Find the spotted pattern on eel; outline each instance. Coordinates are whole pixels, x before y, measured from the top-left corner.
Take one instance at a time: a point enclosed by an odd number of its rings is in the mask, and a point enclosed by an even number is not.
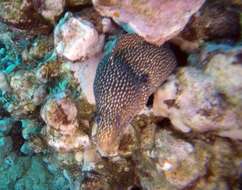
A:
[[[96,73],[94,84],[94,92],[97,109],[97,115],[96,120],[97,124],[94,137],[94,141],[97,145],[98,150],[102,156],[113,156],[117,154],[118,146],[124,130],[136,115],[144,108],[149,97],[167,78],[173,71],[176,65],[176,60],[174,55],[167,47],[159,47],[148,43],[142,38],[134,34],[126,34],[119,37],[111,53],[105,56],[98,66]]]

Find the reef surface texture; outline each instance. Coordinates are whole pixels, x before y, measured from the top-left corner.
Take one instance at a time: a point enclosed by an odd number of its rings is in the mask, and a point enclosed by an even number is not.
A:
[[[203,0],[181,0],[183,1],[169,0],[171,1],[163,0],[158,1],[156,0],[149,0],[137,1],[133,0],[129,1],[119,1],[93,0],[95,8],[99,11],[101,15],[111,17],[119,24],[128,32],[132,32],[136,33],[141,36],[146,40],[151,43],[159,45],[172,38],[178,34],[182,30],[189,20],[190,17],[202,6],[205,1]]]
[[[223,190],[242,190],[242,37],[242,2],[237,0],[128,0],[121,1],[115,0],[0,0],[0,190]]]

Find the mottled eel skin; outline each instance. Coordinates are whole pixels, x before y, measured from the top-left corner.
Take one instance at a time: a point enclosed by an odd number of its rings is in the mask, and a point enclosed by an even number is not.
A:
[[[124,129],[139,112],[144,108],[149,96],[164,82],[174,69],[176,65],[176,60],[174,55],[168,48],[155,46],[146,42],[140,37],[134,34],[127,34],[119,37],[116,43],[115,47],[109,55],[105,56],[98,66],[94,83],[94,92],[97,108],[97,116],[96,118],[97,126],[94,138],[94,141],[97,145],[98,150],[102,156],[114,156],[117,152],[120,140]]]

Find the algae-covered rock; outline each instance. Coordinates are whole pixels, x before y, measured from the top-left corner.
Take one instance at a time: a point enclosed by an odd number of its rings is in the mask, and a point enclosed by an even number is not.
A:
[[[0,3],[0,18],[7,23],[11,24],[18,28],[23,29],[31,30],[36,33],[46,32],[49,31],[50,27],[49,27],[47,22],[45,22],[43,18],[35,10],[34,6],[32,2],[33,1],[21,0],[1,0]]]
[[[43,128],[42,133],[45,136],[47,144],[52,147],[57,151],[66,152],[77,150],[81,150],[85,147],[89,146],[90,142],[89,137],[80,129],[80,125],[77,116],[77,108],[74,101],[67,97],[56,97],[48,100],[41,110],[41,115],[42,119],[46,122],[47,126]]]
[[[65,4],[65,0],[54,0],[56,1],[48,0],[33,0],[33,5],[37,12],[41,14],[44,18],[52,23],[56,23],[55,22],[58,18],[58,17],[64,10]]]
[[[188,52],[191,52],[199,49],[199,48],[203,43],[205,41],[235,41],[239,40],[241,30],[240,23],[240,13],[236,9],[232,1],[222,0],[217,1],[212,0],[208,0],[197,13],[193,15],[189,22],[181,33],[171,41],[176,44],[182,49]]]
[[[0,137],[1,135],[5,135],[9,134],[9,133],[13,127],[15,121],[13,120],[15,119],[9,118],[1,118],[0,123]]]
[[[19,70],[11,75],[9,81],[10,86],[11,88],[11,92],[2,94],[2,99],[3,107],[10,113],[18,117],[22,115],[27,115],[25,114],[33,113],[37,107],[39,105],[44,101],[46,94],[47,96],[46,86],[39,81],[36,76],[34,72],[29,71],[25,70]]]
[[[1,150],[0,159],[2,160],[0,160],[2,164],[4,158],[11,152],[13,147],[13,143],[11,137],[7,136],[8,137],[0,137],[0,144]]]
[[[62,176],[63,180],[61,180],[61,173],[56,173],[56,177],[55,177],[50,173],[48,171],[44,163],[41,159],[40,157],[36,156],[32,157],[16,157],[15,161],[10,165],[5,164],[1,164],[0,171],[1,171],[0,176],[0,182],[1,186],[0,188],[1,190],[6,189],[12,189],[17,190],[28,189],[39,190],[54,189],[59,190],[63,189],[66,190],[70,187],[68,183]]]
[[[41,35],[39,35],[32,39],[31,38],[31,42],[25,49],[22,53],[22,59],[25,63],[34,65],[34,63],[44,61],[49,57],[52,55],[49,55],[53,52],[54,46],[54,41],[53,36]]]
[[[140,178],[142,187],[146,189],[181,189],[187,187],[193,183],[206,174],[207,170],[206,166],[209,160],[210,155],[208,151],[202,147],[187,142],[180,138],[176,137],[170,132],[166,130],[160,129],[153,125],[152,126],[145,127],[149,129],[143,131],[141,134],[141,154],[137,153],[135,154],[134,159],[138,161],[137,174]],[[142,133],[147,131],[152,132],[145,138],[147,139],[142,138],[144,136]],[[157,132],[153,133],[151,129],[155,130]]]

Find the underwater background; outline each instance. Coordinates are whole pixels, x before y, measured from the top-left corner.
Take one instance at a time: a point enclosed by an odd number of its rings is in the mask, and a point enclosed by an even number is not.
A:
[[[223,190],[242,190],[242,0],[236,0],[62,0],[0,0],[0,190]]]

